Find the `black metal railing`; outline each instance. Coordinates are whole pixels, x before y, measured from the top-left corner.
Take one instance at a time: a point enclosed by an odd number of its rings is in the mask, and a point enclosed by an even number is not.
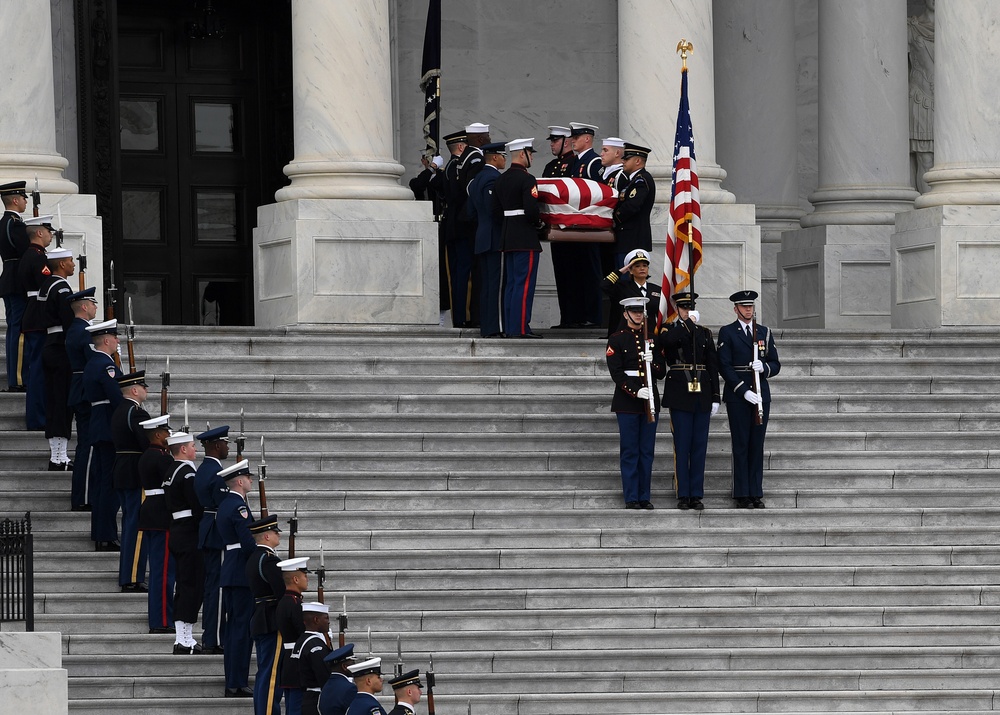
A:
[[[34,631],[33,539],[30,512],[26,512],[22,520],[4,519],[0,524],[0,622],[25,621],[25,631]]]

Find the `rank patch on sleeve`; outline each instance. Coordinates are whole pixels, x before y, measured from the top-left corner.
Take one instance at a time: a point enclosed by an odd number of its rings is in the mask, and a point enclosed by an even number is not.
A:
[[[615,352],[612,346],[608,345],[606,352],[606,356],[608,357],[612,356],[616,353]]]
[[[531,192],[532,197],[536,198],[538,197],[538,193],[537,186],[533,186]]]

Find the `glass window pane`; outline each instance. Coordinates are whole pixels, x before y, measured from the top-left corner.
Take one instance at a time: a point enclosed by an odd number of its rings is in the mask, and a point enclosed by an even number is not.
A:
[[[243,280],[211,279],[198,279],[198,290],[200,310],[200,325],[241,325],[243,320],[245,293]]]
[[[132,298],[134,319],[138,325],[163,325],[163,306],[165,287],[165,278],[141,278],[125,276],[125,296]]]
[[[234,125],[234,107],[230,104],[204,103],[194,103],[195,134],[195,151],[206,152],[233,152],[235,148]]]
[[[235,192],[216,192],[198,191],[195,200],[197,217],[196,222],[196,238],[197,242],[216,243],[234,243],[238,241],[237,228],[237,196]]]
[[[131,189],[122,191],[121,207],[123,224],[123,240],[141,242],[162,242],[162,205],[161,201],[162,192],[158,190],[145,190]]]
[[[159,102],[155,100],[121,99],[120,104],[120,125],[121,145],[122,151],[159,151],[161,143],[159,137]]]

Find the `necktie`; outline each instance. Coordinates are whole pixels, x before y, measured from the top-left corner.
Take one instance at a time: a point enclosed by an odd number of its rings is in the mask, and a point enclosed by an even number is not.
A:
[[[745,331],[747,336],[752,338],[751,331],[751,327],[749,326],[745,326]]]

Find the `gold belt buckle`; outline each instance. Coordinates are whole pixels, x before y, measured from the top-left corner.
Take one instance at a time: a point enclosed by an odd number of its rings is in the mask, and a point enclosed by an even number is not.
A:
[[[701,392],[701,386],[700,382],[697,377],[688,382],[688,391],[694,393]]]

